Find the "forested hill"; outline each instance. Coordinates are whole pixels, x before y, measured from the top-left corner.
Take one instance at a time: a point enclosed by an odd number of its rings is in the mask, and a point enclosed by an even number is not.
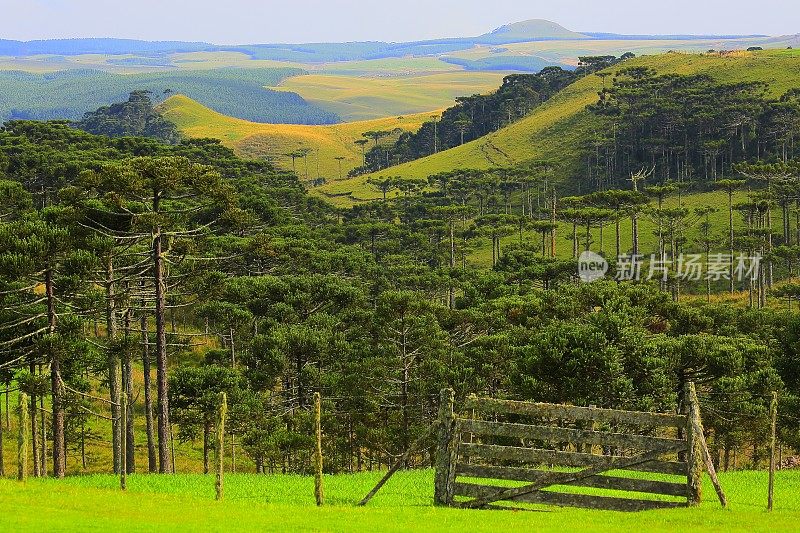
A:
[[[175,92],[188,95],[207,106],[225,114],[258,122],[308,124],[328,124],[338,122],[339,117],[307,102],[295,93],[265,89],[265,86],[274,86],[287,77],[303,74],[304,70],[293,68],[260,68],[256,69],[232,68],[203,71],[170,71],[125,75],[89,70],[72,70],[43,74],[8,71],[0,72],[0,121],[12,119],[33,119],[37,120],[60,119],[79,120],[86,112],[124,100],[132,91],[147,90],[157,97]]]
[[[367,154],[363,166],[352,171],[351,175],[373,172],[458,146],[486,135],[525,117],[533,110],[572,83],[596,71],[604,69],[634,57],[631,52],[618,56],[581,56],[578,69],[566,70],[559,67],[547,67],[535,74],[514,74],[504,77],[502,85],[494,92],[484,95],[477,94],[456,98],[456,105],[445,110],[441,116],[427,122],[417,131],[402,134],[393,144],[388,145],[377,142],[381,136],[390,136],[391,132],[372,132],[377,143]]]
[[[79,129],[97,135],[105,135],[111,137],[144,137],[156,139],[168,144],[174,144],[180,140],[180,136],[175,125],[165,119],[154,108],[148,91],[133,91],[126,102],[115,103],[109,106],[104,106],[95,111],[86,113],[82,119],[74,125]]]
[[[484,137],[415,161],[399,165],[386,172],[409,179],[425,180],[428,176],[458,168],[485,169],[496,167],[520,167],[535,161],[547,160],[555,164],[560,178],[573,180],[576,186],[588,178],[596,174],[597,159],[588,155],[595,153],[594,144],[604,142],[613,130],[615,121],[589,109],[600,101],[599,92],[612,89],[618,66],[605,71],[579,79],[536,108],[526,117]],[[769,51],[694,54],[674,53],[639,57],[625,62],[625,67],[648,69],[657,75],[709,76],[711,85],[759,84],[756,93],[759,99],[778,101],[800,85],[798,70],[800,50],[773,50]],[[348,195],[355,201],[380,196],[363,185],[373,176],[367,175],[325,185],[318,191],[341,198]],[[717,153],[717,163],[721,164],[720,147],[712,144],[704,147]],[[725,138],[741,136],[741,127],[735,135],[733,129],[727,130]],[[695,172],[705,176],[705,169],[696,167]],[[724,145],[736,148],[736,141]],[[726,154],[727,167],[731,161]],[[584,190],[593,186],[586,183]]]

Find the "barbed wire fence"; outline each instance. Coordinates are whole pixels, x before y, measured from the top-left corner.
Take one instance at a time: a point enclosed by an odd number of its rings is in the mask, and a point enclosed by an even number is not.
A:
[[[264,431],[273,434],[259,464],[251,444],[232,426],[226,434],[224,471],[226,476],[233,476],[234,482],[226,485],[225,500],[255,500],[271,503],[313,505],[315,501],[315,450],[319,442],[322,453],[322,483],[325,505],[357,505],[392,467],[398,472],[384,483],[369,505],[389,506],[430,505],[433,499],[436,433],[429,431],[437,416],[439,394],[419,394],[415,396],[364,394],[351,396],[322,396],[320,404],[320,440],[316,435],[313,402],[298,408],[296,398],[281,398],[272,406],[275,423]],[[738,487],[728,493],[732,504],[767,507],[769,491],[766,473],[773,464],[775,493],[773,501],[776,508],[797,508],[800,504],[800,495],[785,488],[789,482],[780,472],[800,467],[797,445],[800,416],[796,416],[796,400],[790,395],[741,391],[700,390],[698,396],[712,458],[718,472],[738,471],[737,484],[743,485],[749,494],[741,495]],[[183,481],[188,491],[203,495],[213,495],[213,480],[198,474]],[[137,476],[128,482],[135,487],[156,486],[155,476]],[[83,393],[100,406],[108,401]],[[103,416],[98,407],[89,416]],[[253,470],[264,476],[252,476]],[[106,445],[99,438],[95,444]],[[6,431],[6,437],[17,436]]]

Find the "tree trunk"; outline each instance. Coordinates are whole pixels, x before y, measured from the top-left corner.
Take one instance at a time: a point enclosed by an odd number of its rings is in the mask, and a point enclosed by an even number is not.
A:
[[[553,224],[553,228],[550,233],[550,249],[551,257],[554,258],[556,257],[556,227],[557,203],[557,199],[554,188],[553,193],[551,215],[551,223]],[[545,195],[546,193],[546,186],[545,188]]]
[[[203,473],[207,475],[209,472],[209,451],[210,447],[209,443],[209,439],[211,428],[211,424],[209,420],[205,420],[203,428]]]
[[[410,418],[409,409],[409,371],[408,364],[405,360],[405,356],[404,354],[401,388],[401,399],[402,419],[403,429],[401,438],[402,446],[402,450],[407,450],[409,443]],[[405,345],[403,349],[405,352]]]
[[[158,470],[153,429],[153,406],[151,394],[151,369],[149,343],[148,324],[147,315],[145,310],[145,302],[143,298],[141,303],[142,307],[142,313],[140,319],[142,342],[143,379],[144,397],[148,456],[148,471],[155,474]]]
[[[730,259],[729,278],[730,276],[729,285],[730,294],[734,294],[734,268],[733,259],[734,253],[734,237],[733,214],[733,205],[732,203],[733,191],[729,189],[728,194],[729,220],[729,245]]]
[[[577,223],[573,222],[572,240],[573,242],[573,252],[572,250],[573,259],[578,259],[578,236]]]
[[[450,266],[451,272],[455,267],[455,249],[454,228],[455,222],[452,218],[449,225],[450,253]],[[449,286],[449,306],[450,310],[455,308],[455,287],[453,286],[452,279],[450,279]]]
[[[109,386],[109,392],[111,404],[112,426],[112,442],[113,470],[115,474],[119,474],[121,466],[121,444],[122,432],[120,423],[121,419],[120,389],[117,354],[113,345],[116,338],[117,332],[114,285],[113,278],[114,274],[112,257],[108,257],[106,265],[106,308],[107,366],[107,375]]]
[[[125,433],[125,449],[126,455],[125,464],[127,473],[135,473],[136,469],[135,464],[135,450],[134,413],[134,404],[133,387],[132,383],[133,377],[130,350],[126,349],[123,362],[123,371],[124,389],[123,393],[126,397],[126,415],[125,419],[126,425],[124,429]]]
[[[170,430],[168,396],[166,331],[165,327],[166,289],[162,251],[162,239],[160,226],[155,226],[153,237],[153,275],[155,287],[155,315],[156,337],[157,379],[158,445],[159,473],[169,473],[173,471],[170,455]],[[155,196],[153,212],[158,212],[159,197]]]
[[[47,421],[46,416],[47,414],[44,408],[44,396],[39,396],[39,410],[41,414],[40,421],[40,448],[39,452],[40,456],[41,474],[42,477],[48,477],[48,471],[47,430]],[[43,376],[44,370],[40,365],[39,373]]]
[[[231,364],[232,368],[236,369],[236,355],[234,339],[234,334],[235,332],[233,327],[229,328],[230,342]]]
[[[591,221],[587,219],[586,226],[586,234],[585,247],[585,251],[589,251],[590,250],[591,240]]]
[[[37,400],[34,391],[31,391],[29,399],[29,414],[31,430],[31,446],[33,462],[33,473],[34,477],[41,477],[41,463],[38,449],[39,433],[39,429],[37,425]],[[32,362],[30,365],[30,373],[33,378],[36,374],[36,365]]]
[[[51,382],[52,404],[53,464],[53,473],[55,478],[63,478],[65,474],[65,433],[64,429],[65,419],[63,400],[63,390],[61,381],[60,358],[59,350],[55,349],[51,354]],[[51,335],[55,332],[56,322],[53,274],[52,269],[48,269],[45,274],[45,291],[47,302],[48,331]],[[42,435],[43,444],[46,440],[46,436]]]
[[[85,422],[82,420],[81,422],[80,445],[82,469],[86,471],[86,452],[85,445],[86,435]]]

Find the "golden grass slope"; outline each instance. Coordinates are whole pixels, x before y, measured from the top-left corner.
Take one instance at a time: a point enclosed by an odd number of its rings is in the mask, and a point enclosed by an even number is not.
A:
[[[580,172],[579,152],[581,144],[594,129],[600,126],[599,121],[585,108],[597,100],[597,93],[602,87],[602,81],[598,76],[592,75],[576,82],[536,109],[527,117],[496,132],[461,146],[431,156],[394,167],[377,175],[395,175],[415,179],[424,179],[433,174],[460,168],[486,169],[495,166],[521,165],[534,160],[547,159],[559,163],[564,177]],[[800,87],[800,50],[776,50],[759,52],[738,52],[730,55],[673,53],[641,57],[626,62],[624,66],[647,66],[661,73],[695,74],[703,72],[724,83],[740,81],[762,81],[768,83],[770,96],[779,96],[791,88]],[[380,194],[366,182],[372,176],[362,176],[329,184],[319,188],[320,193],[337,198],[339,203],[346,197],[352,202],[376,199]]]
[[[441,109],[453,104],[457,97],[477,93],[484,93],[497,89],[506,73],[497,72],[478,72],[457,71],[429,74],[405,76],[374,76],[366,77],[322,74],[313,74],[288,78],[274,89],[294,92],[321,108],[337,113],[344,121],[368,120],[383,117],[420,113],[433,109]]]
[[[317,126],[256,123],[223,115],[183,95],[174,95],[160,105],[159,109],[167,119],[175,123],[182,134],[192,138],[209,137],[218,139],[241,155],[256,158],[270,158],[281,168],[292,169],[292,161],[286,154],[304,147],[311,150],[307,158],[295,161],[297,173],[302,177],[307,176],[312,179],[321,176],[329,180],[339,178],[339,162],[335,157],[343,157],[341,168],[343,177],[353,168],[360,165],[362,160],[361,149],[354,141],[363,138],[362,133],[373,130],[392,130],[398,128],[409,131],[417,130],[434,112],[331,125]]]

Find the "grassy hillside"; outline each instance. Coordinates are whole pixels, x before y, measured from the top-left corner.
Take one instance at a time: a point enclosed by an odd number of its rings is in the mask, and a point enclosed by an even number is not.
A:
[[[109,476],[82,476],[59,480],[29,480],[26,484],[0,479],[0,496],[3,502],[0,525],[4,531],[219,531],[223,530],[262,531],[431,531],[517,531],[678,531],[695,529],[699,523],[711,531],[794,531],[800,514],[797,509],[800,479],[797,471],[783,470],[776,475],[775,511],[765,513],[767,472],[723,472],[719,477],[728,497],[729,509],[721,509],[707,478],[703,491],[704,503],[698,507],[629,513],[565,508],[539,508],[546,512],[483,511],[432,507],[433,476],[431,471],[399,472],[365,508],[353,504],[375,485],[382,472],[327,477],[325,481],[326,505],[317,509],[313,501],[313,479],[290,476],[227,475],[225,482],[225,500],[217,503],[213,498],[213,476],[192,475],[130,476],[128,493],[120,492],[116,478]]]
[[[169,98],[159,108],[166,118],[176,123],[182,134],[191,137],[210,137],[219,139],[242,155],[257,158],[269,157],[283,168],[292,169],[292,161],[286,154],[301,148],[313,150],[305,160],[295,160],[296,171],[302,177],[308,174],[309,178],[321,176],[334,181],[339,175],[339,162],[334,158],[344,157],[341,166],[342,175],[361,164],[361,149],[353,141],[363,138],[362,133],[373,130],[391,130],[398,128],[405,130],[416,130],[436,112],[322,126],[255,123],[227,116],[212,110],[183,95],[176,95]]]
[[[476,93],[484,93],[495,89],[502,83],[503,73],[468,72],[454,72],[396,77],[363,77],[315,74],[289,78],[273,89],[290,91],[298,94],[314,105],[337,114],[345,121],[367,120],[384,117],[419,113],[452,105],[456,97]]]
[[[558,162],[562,169],[562,177],[579,176],[581,168],[579,157],[581,142],[601,123],[585,108],[597,100],[597,94],[603,83],[600,77],[593,75],[576,82],[535,110],[527,117],[494,133],[444,152],[392,168],[382,174],[403,176],[409,178],[424,179],[433,174],[457,168],[473,168],[482,169],[498,166],[520,165],[533,160],[546,159]],[[661,73],[677,73],[681,74],[706,73],[721,82],[748,81],[764,81],[769,83],[769,91],[772,96],[781,95],[791,88],[800,86],[800,50],[776,50],[760,52],[739,52],[731,55],[674,53],[640,57],[625,63],[626,66],[647,66]],[[329,184],[319,189],[322,193],[355,202],[377,198],[379,193],[365,183],[372,176],[361,176],[348,180]]]

